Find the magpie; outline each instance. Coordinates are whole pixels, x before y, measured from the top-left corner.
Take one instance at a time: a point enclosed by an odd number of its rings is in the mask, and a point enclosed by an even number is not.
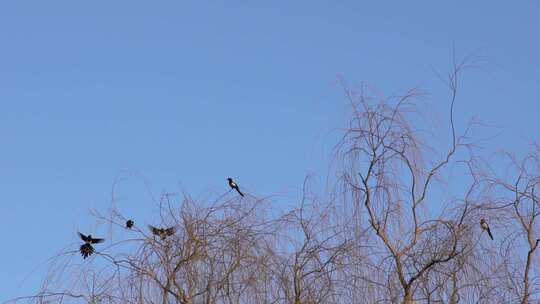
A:
[[[480,221],[481,228],[486,231],[487,231],[487,232],[489,236],[492,240],[494,239],[490,230],[488,223],[486,222],[484,218],[483,217]]]
[[[171,236],[175,233],[175,227],[163,228],[157,228],[151,225],[148,225],[149,228],[154,235],[159,236],[163,241],[166,237]]]
[[[84,242],[84,243],[80,248],[80,252],[84,259],[91,255],[95,252],[94,247],[93,249],[92,244],[96,244],[104,242],[106,240],[99,238],[93,238],[91,234],[87,236],[79,232],[78,233],[80,237]]]
[[[134,221],[130,219],[128,220],[127,220],[125,225],[127,229],[131,229],[134,225]]]
[[[229,185],[232,189],[235,189],[243,198],[244,196],[244,195],[240,190],[238,186],[233,180],[232,178],[227,178]]]

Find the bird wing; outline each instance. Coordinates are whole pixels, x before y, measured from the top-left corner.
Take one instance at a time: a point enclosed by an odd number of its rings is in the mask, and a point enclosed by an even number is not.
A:
[[[165,230],[165,234],[168,236],[170,236],[174,234],[176,229],[174,226],[166,229]]]
[[[79,232],[78,233],[78,234],[82,240],[86,242],[91,240],[90,239],[88,236],[87,236]]]
[[[148,225],[149,228],[154,235],[158,235],[159,237],[160,233],[160,229],[157,228],[151,225]]]
[[[93,244],[101,243],[105,241],[105,239],[99,238],[92,238],[91,241],[92,245]]]

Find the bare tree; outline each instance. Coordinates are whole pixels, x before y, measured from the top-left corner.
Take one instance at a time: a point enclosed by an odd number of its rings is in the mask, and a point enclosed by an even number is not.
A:
[[[474,220],[474,209],[469,207],[468,197],[445,205],[431,198],[436,187],[437,180],[448,167],[455,166],[455,156],[461,148],[469,153],[469,159],[457,159],[466,164],[472,161],[471,145],[466,142],[468,127],[462,136],[457,136],[454,121],[454,110],[457,94],[459,73],[465,66],[464,62],[455,65],[447,80],[450,93],[449,128],[451,137],[448,150],[438,159],[433,158],[434,149],[423,142],[414,125],[414,117],[418,112],[414,102],[418,95],[413,89],[402,96],[386,98],[372,98],[366,94],[366,86],[358,92],[346,89],[346,95],[353,108],[354,117],[339,146],[339,154],[345,156],[345,168],[342,177],[345,193],[349,194],[355,217],[363,218],[368,228],[366,233],[373,234],[366,242],[383,253],[372,262],[374,267],[387,275],[376,284],[385,289],[386,301],[397,302],[400,297],[403,303],[413,303],[414,299],[431,301],[432,295],[444,286],[449,279],[457,280],[456,274],[447,275],[443,269],[464,259],[464,255],[472,250],[473,243],[469,236]],[[469,196],[478,184],[472,177]],[[421,285],[425,288],[423,297],[418,291]],[[430,276],[441,276],[439,283]],[[358,231],[365,231],[365,224]],[[357,220],[358,225],[364,224]]]
[[[73,246],[55,258],[41,290],[34,296],[16,299],[10,302],[51,303],[180,303],[184,304],[215,303],[287,303],[294,304],[337,303],[528,303],[538,300],[539,283],[538,278],[539,261],[536,254],[539,242],[537,219],[540,209],[537,186],[540,180],[540,149],[537,145],[534,151],[520,161],[509,153],[511,164],[506,176],[501,177],[477,154],[477,145],[469,136],[474,120],[459,129],[455,122],[459,76],[468,65],[465,61],[454,63],[452,70],[444,80],[449,90],[447,120],[441,132],[422,114],[421,95],[416,88],[398,96],[382,97],[364,84],[355,90],[341,82],[352,109],[352,119],[335,148],[338,164],[330,181],[329,191],[316,195],[308,177],[304,182],[302,196],[296,207],[289,210],[273,210],[269,199],[248,195],[241,197],[228,192],[210,201],[195,201],[186,195],[164,193],[159,201],[160,219],[159,227],[171,227],[171,234],[155,235],[145,227],[124,228],[126,217],[113,199],[112,209],[105,213],[95,212],[95,217],[108,225],[113,241],[82,262]],[[481,218],[486,218],[494,233],[494,241],[487,237],[479,223]]]
[[[536,144],[531,152],[520,159],[513,154],[507,152],[506,157],[511,161],[504,177],[499,177],[493,172],[486,177],[499,194],[498,204],[494,208],[501,216],[500,224],[508,228],[504,230],[508,239],[501,246],[498,251],[507,252],[509,262],[504,264],[505,271],[507,275],[505,283],[508,289],[512,290],[515,296],[522,304],[530,303],[532,297],[538,302],[539,285],[537,280],[538,274],[538,260],[535,256],[540,240],[540,235],[538,231],[538,217],[540,213],[540,198],[537,193],[540,182],[540,147]]]

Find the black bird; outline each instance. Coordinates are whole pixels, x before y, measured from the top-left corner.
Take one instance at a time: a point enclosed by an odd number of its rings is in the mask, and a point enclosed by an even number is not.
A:
[[[244,195],[240,190],[238,186],[233,180],[232,178],[227,178],[229,185],[232,189],[235,189],[243,198],[244,196]]]
[[[151,225],[148,225],[149,228],[154,235],[159,236],[163,241],[166,237],[174,235],[176,229],[174,228],[176,227],[162,228],[157,228]]]
[[[83,259],[85,259],[89,256],[93,254],[95,251],[91,244],[94,244],[101,243],[105,241],[104,239],[96,238],[94,238],[90,235],[87,236],[79,232],[78,233],[80,237],[84,242],[84,243],[80,248],[81,255],[83,256]]]
[[[131,229],[134,225],[134,221],[130,219],[128,220],[127,220],[125,225],[127,229]]]
[[[480,221],[481,228],[486,231],[487,231],[487,232],[489,236],[492,240],[494,239],[491,232],[488,224],[485,220],[485,219],[482,218]]]

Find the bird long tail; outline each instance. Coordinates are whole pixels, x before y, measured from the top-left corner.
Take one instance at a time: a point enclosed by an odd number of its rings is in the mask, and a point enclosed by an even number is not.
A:
[[[494,240],[494,239],[491,232],[489,228],[488,227],[487,232],[488,234],[491,239]]]
[[[244,197],[244,194],[238,189],[240,188],[235,188],[236,190],[239,194],[240,195],[243,197]]]

